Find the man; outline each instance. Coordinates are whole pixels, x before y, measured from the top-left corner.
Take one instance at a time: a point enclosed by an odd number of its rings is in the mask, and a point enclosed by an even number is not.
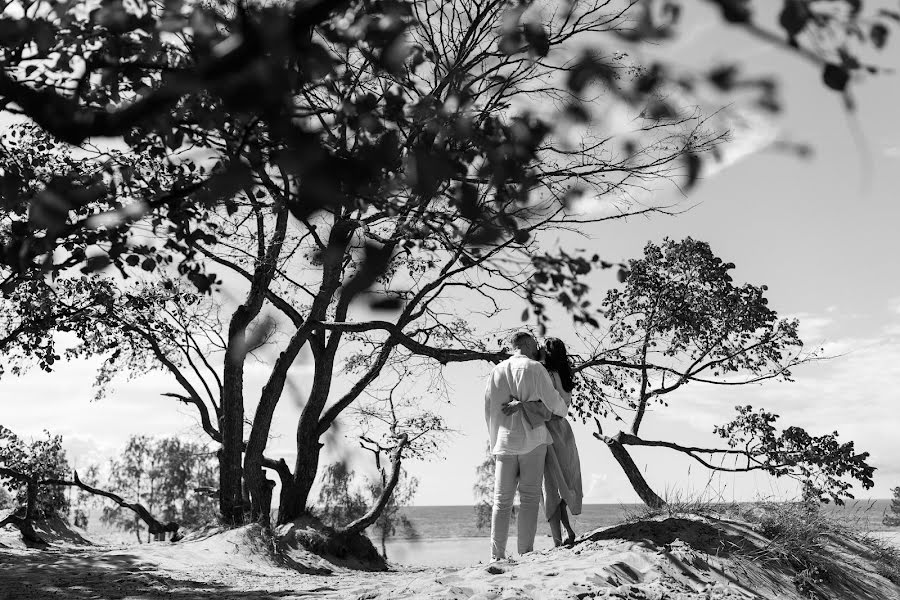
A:
[[[494,498],[491,524],[492,560],[505,559],[510,516],[517,487],[520,495],[520,511],[517,524],[518,553],[523,554],[533,550],[547,445],[553,442],[544,424],[529,425],[520,408],[523,402],[541,402],[554,414],[565,416],[567,412],[566,404],[555,389],[546,369],[537,361],[539,350],[536,340],[529,332],[518,331],[509,338],[514,354],[492,370],[485,391],[485,414],[492,452],[496,457]]]

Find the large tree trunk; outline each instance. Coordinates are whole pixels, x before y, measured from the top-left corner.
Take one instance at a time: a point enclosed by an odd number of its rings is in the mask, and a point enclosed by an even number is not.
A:
[[[305,428],[298,428],[297,445],[297,457],[292,482],[287,492],[282,495],[282,505],[279,511],[278,523],[282,524],[290,522],[305,514],[309,495],[317,474],[319,461],[319,455],[323,445],[319,441],[318,433],[315,429]]]
[[[640,498],[646,505],[652,508],[658,508],[665,505],[665,501],[652,490],[646,481],[623,444],[617,439],[619,436],[611,437],[596,433],[593,435],[604,442],[610,450],[613,456],[625,473],[629,480],[633,488]]]
[[[271,497],[271,490],[266,490],[261,468],[265,462],[263,456],[276,406],[281,397],[289,369],[314,330],[314,323],[326,318],[329,306],[341,283],[343,258],[350,238],[360,223],[350,220],[338,220],[330,231],[323,269],[321,286],[311,306],[306,322],[299,325],[288,345],[279,357],[262,392],[255,414],[246,450],[244,469],[246,482],[251,498],[251,514],[254,520],[269,518],[262,514],[261,506],[267,494]],[[329,394],[334,366],[334,359],[341,334],[335,332],[325,347],[323,339],[312,341],[316,367],[311,393],[297,429],[305,429],[305,433],[315,435],[315,440],[301,440],[298,432],[298,456],[303,453],[301,446],[311,447],[318,442],[318,420]],[[283,516],[291,521],[305,511],[305,503],[309,490],[306,485],[307,476],[306,472],[298,477],[299,485],[290,486],[289,500],[290,506],[286,514],[280,509],[279,524]],[[345,290],[336,308],[335,319],[344,320],[353,295]],[[318,446],[314,455],[315,464],[313,468],[318,468]],[[296,504],[302,501],[304,505],[298,509]]]
[[[13,511],[0,521],[0,529],[6,525],[10,524],[18,528],[24,540],[28,543],[45,548],[49,544],[35,531],[31,520],[17,514]]]
[[[245,303],[236,309],[229,324],[228,343],[224,358],[221,430],[222,444],[220,459],[220,482],[219,497],[221,516],[226,523],[237,525],[244,523],[245,513],[249,508],[244,501],[243,455],[244,447],[243,431],[244,427],[243,385],[244,365],[248,350],[247,329],[260,312],[267,292],[275,273],[285,235],[289,214],[286,204],[279,202],[275,229],[263,256],[259,256]]]
[[[17,514],[21,509],[9,513],[0,523],[0,527],[10,524],[18,528],[24,540],[34,545],[43,547],[47,544],[33,528],[33,524],[37,511],[37,498],[39,481],[35,475],[27,475],[4,467],[3,471],[6,475],[25,482],[26,486],[26,503],[24,509],[24,515]]]
[[[226,373],[222,406],[222,421],[220,425],[222,436],[222,446],[218,452],[219,466],[219,502],[221,517],[227,523],[239,526],[243,521],[242,480],[242,460],[243,404],[242,398],[235,398],[227,392],[232,385],[242,386],[242,377],[238,379]]]
[[[218,453],[220,469],[219,501],[221,516],[224,522],[231,525],[240,525],[244,522],[243,482],[242,471],[244,414],[243,397],[243,379],[247,340],[246,329],[258,311],[257,307],[242,305],[235,312],[230,322],[228,344],[224,357],[223,382],[220,427],[222,445]]]
[[[244,475],[246,487],[250,500],[250,516],[253,521],[268,524],[270,519],[271,497],[272,490],[262,468],[266,462],[263,455],[268,438],[275,408],[282,394],[289,369],[301,349],[305,345],[309,330],[304,327],[297,331],[290,341],[287,348],[281,353],[271,374],[261,393],[260,401],[256,411],[247,444],[244,462]]]

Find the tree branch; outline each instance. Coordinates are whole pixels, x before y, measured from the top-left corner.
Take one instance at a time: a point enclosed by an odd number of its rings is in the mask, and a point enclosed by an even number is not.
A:
[[[390,499],[399,480],[401,468],[402,453],[409,443],[408,435],[404,433],[398,436],[396,445],[392,451],[391,457],[392,469],[390,477],[386,483],[378,500],[366,514],[337,530],[338,535],[349,536],[358,534],[377,521]]]
[[[163,524],[156,519],[144,506],[139,503],[129,503],[116,494],[93,487],[81,481],[78,476],[77,472],[73,472],[73,481],[58,479],[49,479],[41,481],[39,485],[49,485],[72,486],[78,487],[87,492],[96,495],[102,496],[112,500],[124,508],[134,511],[148,526],[149,533],[153,535],[171,532],[173,535],[172,541],[176,541],[179,528],[179,524],[174,522],[170,522]]]

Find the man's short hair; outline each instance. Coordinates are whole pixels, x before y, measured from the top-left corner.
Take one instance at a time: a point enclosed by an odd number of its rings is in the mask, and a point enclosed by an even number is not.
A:
[[[509,335],[509,343],[513,349],[517,349],[521,348],[525,344],[528,339],[535,340],[534,335],[530,332],[526,330],[518,330]]]

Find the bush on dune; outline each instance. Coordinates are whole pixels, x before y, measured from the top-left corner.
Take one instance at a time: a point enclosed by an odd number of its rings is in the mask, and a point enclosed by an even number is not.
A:
[[[859,597],[869,578],[876,574],[896,585],[900,585],[900,549],[865,530],[857,521],[865,519],[861,512],[857,519],[844,513],[839,517],[822,509],[822,505],[814,500],[790,501],[765,500],[751,503],[739,503],[669,492],[663,506],[655,508],[644,506],[626,511],[625,525],[614,529],[641,527],[641,536],[646,536],[652,522],[666,523],[670,531],[696,550],[718,555],[730,554],[788,575],[796,589],[803,597],[817,599]],[[681,529],[671,523],[695,518],[720,530],[715,532],[696,532],[707,527],[680,524]],[[660,538],[661,533],[654,530],[650,540],[664,546],[668,541]],[[731,526],[749,527],[745,534],[735,536]],[[699,548],[697,540],[709,543]]]

